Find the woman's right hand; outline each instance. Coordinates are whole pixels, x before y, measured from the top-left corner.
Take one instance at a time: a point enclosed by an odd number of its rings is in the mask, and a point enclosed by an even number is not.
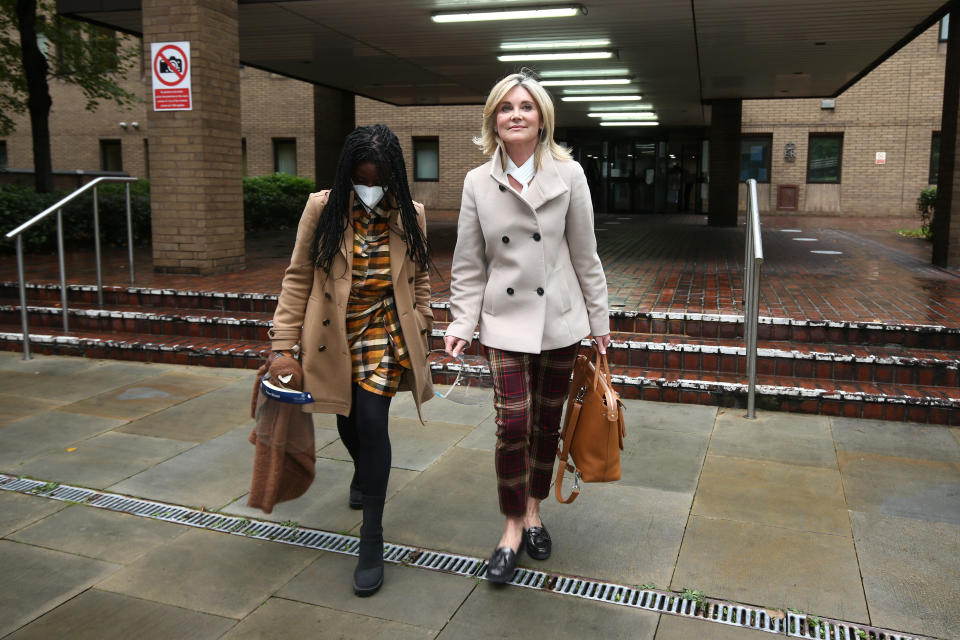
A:
[[[467,346],[467,340],[450,335],[444,337],[445,350],[446,354],[452,357],[458,357]]]

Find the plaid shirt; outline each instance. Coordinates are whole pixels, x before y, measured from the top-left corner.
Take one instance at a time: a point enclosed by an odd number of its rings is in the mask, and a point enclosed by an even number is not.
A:
[[[351,349],[353,380],[366,390],[383,396],[392,396],[396,393],[404,368],[411,369],[411,363],[401,332],[393,290],[390,266],[388,213],[378,206],[368,213],[358,199],[354,210],[353,227],[354,235],[351,291],[347,306],[346,321],[347,339]]]

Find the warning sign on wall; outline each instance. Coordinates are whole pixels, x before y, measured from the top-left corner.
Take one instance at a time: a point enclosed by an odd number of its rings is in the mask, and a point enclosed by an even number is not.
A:
[[[190,66],[190,42],[173,42],[171,43],[151,43],[153,101],[155,111],[178,110],[192,110],[192,96]]]

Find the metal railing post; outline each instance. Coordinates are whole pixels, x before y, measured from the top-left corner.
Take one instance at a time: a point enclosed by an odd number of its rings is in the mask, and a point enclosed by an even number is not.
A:
[[[21,309],[21,315],[23,335],[23,346],[24,360],[31,360],[28,321],[28,314],[26,302],[25,279],[23,257],[23,249],[22,236],[18,235],[16,241],[17,261],[19,284],[19,290]]]
[[[745,247],[744,292],[744,331],[746,364],[748,383],[747,406],[747,418],[755,419],[756,371],[758,326],[760,270],[763,260],[762,240],[760,232],[760,228],[756,179],[748,179],[747,184],[747,211]]]
[[[63,323],[63,328],[64,332],[69,332],[67,291],[66,284],[65,269],[64,246],[62,218],[62,208],[57,210],[57,234],[58,256],[61,290],[61,299]]]
[[[98,293],[98,305],[101,310],[104,305],[103,298],[103,290],[102,273],[101,252],[98,198],[98,187],[93,187],[93,226],[95,250],[96,269],[96,273]]]
[[[128,242],[129,270],[130,283],[134,285],[134,260],[133,237],[132,218],[131,195],[131,189],[130,184],[128,181],[125,185],[126,218]]]

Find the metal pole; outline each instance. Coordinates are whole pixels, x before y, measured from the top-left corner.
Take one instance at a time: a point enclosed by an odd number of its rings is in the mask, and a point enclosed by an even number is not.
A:
[[[16,240],[17,262],[19,285],[19,290],[21,309],[21,314],[23,337],[23,360],[31,360],[28,322],[28,315],[25,288],[25,281],[23,255],[22,236],[18,235]]]
[[[62,209],[57,209],[57,239],[59,268],[60,272],[61,298],[63,322],[63,328],[64,332],[69,332],[67,293],[65,271],[64,247],[62,217]]]
[[[755,419],[756,368],[759,290],[759,265],[754,265],[750,299],[751,313],[749,321],[751,326],[750,337],[747,345],[748,365],[748,395],[747,418]]]
[[[94,186],[93,191],[93,226],[95,250],[96,269],[96,273],[98,292],[98,304],[100,309],[104,308],[102,273],[100,236],[99,225],[98,188]]]
[[[131,200],[131,194],[130,183],[126,181],[125,186],[126,216],[128,243],[129,267],[130,284],[134,284],[135,280],[134,271],[134,253],[133,238]]]

